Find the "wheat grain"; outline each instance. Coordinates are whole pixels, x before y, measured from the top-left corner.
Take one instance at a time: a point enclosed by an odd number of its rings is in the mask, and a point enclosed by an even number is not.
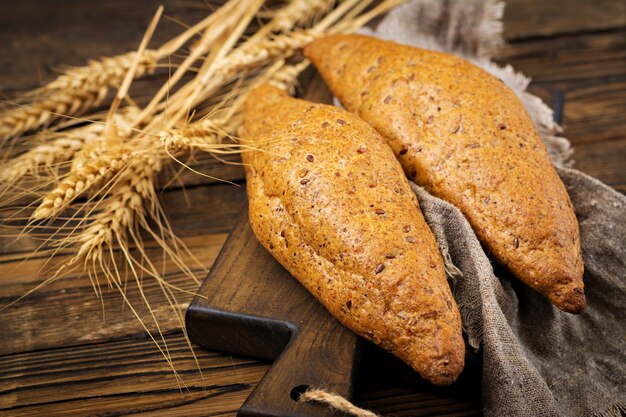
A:
[[[240,76],[242,72],[255,69],[273,60],[282,60],[292,57],[308,43],[328,33],[333,33],[337,31],[352,32],[372,18],[405,0],[387,0],[382,2],[374,9],[363,15],[345,20],[336,25],[340,30],[332,26],[344,15],[354,8],[360,9],[363,3],[367,3],[371,1],[346,0],[313,27],[305,30],[288,32],[259,39],[255,36],[207,68],[206,72],[197,76],[195,80],[186,85],[188,91],[192,91],[192,101],[188,98],[184,99],[174,117],[175,122],[184,114],[203,101],[215,94],[218,88],[229,82],[235,77]],[[179,93],[185,91],[184,87]]]
[[[299,75],[309,66],[310,62],[308,60],[304,60],[296,65],[287,65],[283,67],[274,74],[269,81],[269,83],[287,92],[291,95],[293,95],[297,86]]]
[[[135,51],[112,57],[106,57],[100,60],[90,60],[87,65],[69,69],[55,79],[43,88],[44,91],[67,90],[99,91],[104,86],[119,86],[124,77],[131,66],[136,55]],[[135,75],[136,77],[140,77],[155,67],[157,60],[157,51],[151,50],[145,50],[142,54]]]
[[[305,30],[307,31],[295,32],[274,36],[246,46],[238,48],[228,55],[216,73],[226,79],[244,70],[250,70],[270,60],[284,59],[292,55],[304,46],[321,35],[313,30]]]
[[[181,152],[196,149],[209,150],[206,148],[220,143],[222,138],[226,135],[229,130],[225,120],[218,120],[206,119],[199,122],[196,122],[182,129],[171,129],[160,132],[158,136],[160,144],[169,153],[177,154]]]

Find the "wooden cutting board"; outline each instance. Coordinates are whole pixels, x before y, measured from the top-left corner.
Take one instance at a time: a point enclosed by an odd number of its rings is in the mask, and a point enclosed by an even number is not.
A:
[[[350,399],[353,393],[356,363],[359,356],[359,338],[330,315],[257,241],[250,227],[246,210],[226,242],[209,275],[188,309],[186,316],[187,330],[191,341],[208,349],[275,361],[273,365],[243,405],[238,415],[244,417],[272,416],[279,417],[313,417],[329,415],[328,408],[316,404],[296,402],[298,393],[310,386],[323,388]]]

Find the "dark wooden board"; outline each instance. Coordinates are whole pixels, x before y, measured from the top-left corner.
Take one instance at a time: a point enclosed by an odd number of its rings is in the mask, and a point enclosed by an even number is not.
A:
[[[276,261],[257,240],[251,229],[247,213],[243,214],[231,233],[213,267],[187,311],[186,326],[191,341],[208,349],[275,361],[237,414],[241,417],[315,417],[329,414],[329,410],[317,404],[296,403],[297,395],[309,387],[320,388],[353,399],[360,362],[382,366],[407,382],[420,385],[422,390],[430,385],[399,360],[361,338],[343,326]],[[477,394],[475,388],[480,386],[481,372],[481,357],[468,346],[465,369],[457,382],[450,387],[438,388],[438,395],[460,409],[468,409],[461,392]],[[472,405],[469,411],[476,411]]]
[[[298,394],[308,387],[320,387],[348,398],[352,397],[358,337],[333,318],[261,245],[254,236],[246,213],[239,221],[226,243],[211,272],[200,289],[198,295],[189,307],[186,316],[187,330],[191,341],[209,349],[276,361],[237,414],[242,417],[272,416],[277,417],[316,417],[326,415],[328,411],[317,404],[296,402]]]

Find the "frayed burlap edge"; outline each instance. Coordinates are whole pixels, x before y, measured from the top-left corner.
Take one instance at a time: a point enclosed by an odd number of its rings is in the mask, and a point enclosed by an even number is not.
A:
[[[626,403],[619,403],[611,404],[608,408],[599,412],[595,413],[592,417],[621,417],[626,415]]]

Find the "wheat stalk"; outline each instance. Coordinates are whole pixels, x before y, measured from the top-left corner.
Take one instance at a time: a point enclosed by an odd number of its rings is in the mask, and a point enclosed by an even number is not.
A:
[[[291,56],[335,22],[344,13],[359,4],[359,0],[348,0],[312,28],[303,32],[289,31],[297,24],[309,25],[322,10],[330,9],[334,1],[326,0],[296,0],[289,3],[275,13],[272,20],[261,28],[229,54],[225,54],[230,48],[230,44],[223,46],[211,59],[207,59],[195,79],[182,88],[164,104],[157,106],[158,101],[162,99],[169,87],[165,84],[142,113],[142,117],[158,108],[179,109],[174,112],[167,112],[167,123],[163,114],[159,117],[155,117],[150,127],[166,124],[170,128],[181,120],[193,107],[215,95],[218,88],[223,86],[243,72],[259,67],[269,61]],[[287,33],[267,37],[272,31],[282,31]],[[372,0],[365,0],[360,3],[368,3]]]
[[[328,33],[341,32],[351,33],[373,18],[405,0],[385,0],[373,9],[361,15],[351,16],[350,12],[361,12],[373,0],[346,0],[310,29],[260,37],[256,35],[267,33],[272,26],[268,25],[260,30],[249,39],[231,52],[213,60],[201,70],[195,79],[182,88],[169,100],[170,108],[178,109],[167,114],[169,127],[177,123],[196,106],[207,99],[215,95],[218,89],[243,73],[262,66],[272,61],[281,60],[291,57],[311,41]],[[157,125],[164,123],[164,116],[155,118],[149,126],[153,128]],[[342,21],[342,16],[349,16]]]
[[[164,113],[159,117],[155,117],[148,127],[153,128],[163,123],[166,117],[170,126],[179,122],[190,110],[217,93],[220,88],[242,73],[262,66],[272,61],[283,60],[293,55],[305,45],[320,35],[314,28],[304,31],[278,35],[251,43],[245,43],[220,60],[214,62],[214,66],[202,74],[179,91],[170,100],[170,110],[173,106],[177,110]]]

